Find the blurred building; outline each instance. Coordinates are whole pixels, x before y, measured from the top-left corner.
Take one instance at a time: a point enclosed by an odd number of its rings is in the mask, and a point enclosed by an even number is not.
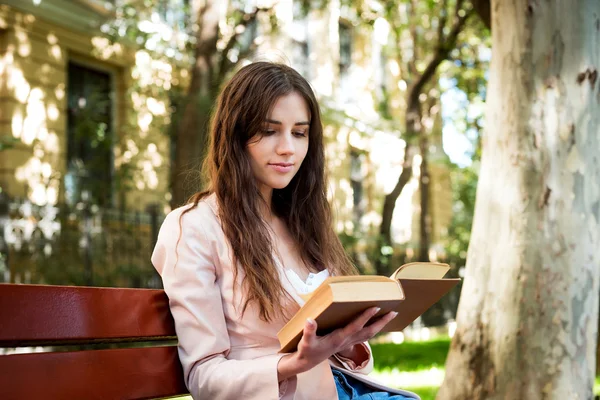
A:
[[[168,121],[169,98],[145,95],[155,86],[172,81],[173,66],[131,50],[121,43],[113,44],[100,32],[101,25],[115,15],[108,0],[50,0],[36,1],[8,0],[0,8],[0,133],[7,149],[0,153],[0,188],[11,197],[28,198],[36,204],[76,203],[83,196],[104,207],[121,206],[142,208],[147,204],[164,202],[168,184],[169,142],[163,131]],[[124,188],[125,180],[130,185]]]
[[[0,6],[0,281],[12,282],[141,287],[156,287],[161,283],[148,262],[162,215],[162,209],[147,206],[167,204],[169,175],[170,143],[165,131],[169,124],[169,89],[179,81],[185,82],[186,66],[154,58],[124,43],[112,43],[100,29],[116,17],[113,0],[4,0]],[[161,8],[156,24],[172,30],[167,24],[174,14]]]
[[[114,16],[115,0],[5,0],[0,10],[0,189],[10,197],[27,198],[35,204],[77,203],[82,197],[101,206],[143,210],[152,203],[168,210],[169,166],[172,154],[168,133],[171,103],[170,92],[185,87],[187,66],[184,60],[171,54],[165,59],[151,56],[160,49],[138,51],[124,41],[112,43],[100,28]],[[337,0],[325,2],[317,9],[306,9],[304,1],[280,0],[274,4],[278,30],[265,17],[251,28],[261,39],[256,57],[289,63],[310,80],[321,102],[327,140],[327,155],[331,189],[330,194],[337,219],[337,229],[362,253],[379,224],[384,193],[392,190],[400,173],[404,155],[402,82],[385,52],[389,29],[381,18],[365,25],[356,11]],[[441,124],[438,120],[439,132],[432,141],[431,174],[431,204],[434,247],[451,218],[451,189],[441,144]],[[418,205],[417,180],[413,177],[398,201],[392,231],[398,242],[414,243],[418,236]],[[183,6],[186,0],[164,0],[148,14],[150,22],[160,28],[147,30],[168,38],[175,37],[178,24],[183,23]],[[271,5],[269,1],[250,1],[247,7]]]

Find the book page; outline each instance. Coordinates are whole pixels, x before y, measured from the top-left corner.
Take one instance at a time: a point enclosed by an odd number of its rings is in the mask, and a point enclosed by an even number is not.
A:
[[[391,277],[393,279],[442,279],[450,268],[448,264],[429,262],[414,262],[405,264],[398,268]]]
[[[347,275],[343,276],[335,276],[329,277],[322,282],[313,292],[305,294],[298,294],[305,302],[309,300],[314,294],[323,289],[326,285],[338,283],[351,282],[355,281],[362,282],[385,282],[390,281],[390,278],[376,275]]]

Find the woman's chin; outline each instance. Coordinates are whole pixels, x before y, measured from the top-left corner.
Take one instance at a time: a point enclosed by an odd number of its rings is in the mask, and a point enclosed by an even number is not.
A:
[[[273,181],[269,186],[274,189],[283,189],[288,186],[291,180],[276,180],[278,181]]]

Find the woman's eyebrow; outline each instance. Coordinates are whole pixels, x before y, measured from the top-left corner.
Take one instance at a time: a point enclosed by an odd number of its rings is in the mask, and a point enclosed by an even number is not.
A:
[[[267,119],[266,122],[273,124],[280,125],[283,123],[280,121],[269,119]],[[300,121],[302,122],[297,122],[294,124],[295,126],[300,125],[310,125],[310,121]]]

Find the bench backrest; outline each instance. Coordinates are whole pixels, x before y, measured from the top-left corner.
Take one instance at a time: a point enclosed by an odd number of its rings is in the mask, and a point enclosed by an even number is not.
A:
[[[173,320],[169,310],[167,298],[163,290],[32,285],[0,284],[0,347],[49,346],[58,351],[37,353],[0,355],[0,399],[81,399],[85,398],[104,399],[140,399],[166,397],[187,393],[176,349],[176,339]],[[72,345],[87,345],[91,347],[107,347],[106,343],[120,343],[119,348],[74,350]]]

